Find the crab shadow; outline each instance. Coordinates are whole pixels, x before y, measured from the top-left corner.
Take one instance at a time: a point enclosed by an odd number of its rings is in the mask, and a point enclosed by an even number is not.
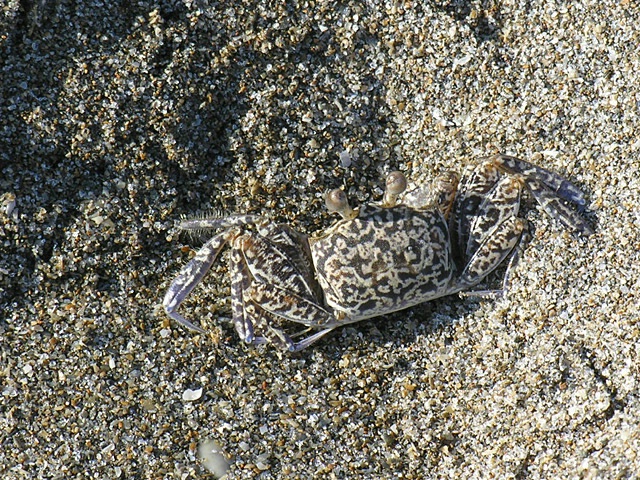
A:
[[[338,327],[317,343],[297,354],[304,356],[308,355],[311,350],[317,349],[330,356],[341,356],[346,350],[355,349],[365,350],[368,345],[378,348],[382,347],[405,348],[417,343],[419,337],[444,334],[448,338],[448,330],[457,323],[461,322],[479,308],[481,301],[494,301],[475,297],[467,297],[463,298],[457,295],[450,295],[389,314]]]

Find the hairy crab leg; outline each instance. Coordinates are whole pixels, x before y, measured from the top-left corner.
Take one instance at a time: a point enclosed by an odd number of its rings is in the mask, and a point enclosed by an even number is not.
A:
[[[192,323],[176,311],[179,306],[206,274],[222,249],[227,244],[239,233],[237,229],[232,229],[220,233],[209,240],[198,250],[196,254],[182,269],[177,277],[170,286],[165,295],[163,302],[163,306],[168,316],[189,329],[202,333],[207,333],[204,329]]]
[[[256,225],[266,224],[269,221],[264,217],[258,215],[242,214],[231,215],[231,216],[216,218],[218,217],[207,217],[182,220],[177,227],[183,230],[193,230],[198,231],[223,229],[229,229],[229,228],[255,224]]]

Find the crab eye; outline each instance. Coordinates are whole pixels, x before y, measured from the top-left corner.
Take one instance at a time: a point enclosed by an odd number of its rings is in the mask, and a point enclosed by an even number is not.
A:
[[[327,209],[331,212],[337,212],[345,219],[350,219],[356,217],[358,213],[350,208],[345,192],[340,189],[335,189],[328,192],[325,196],[325,202]]]
[[[340,189],[335,189],[328,192],[325,197],[325,202],[327,209],[331,212],[340,212],[344,210],[349,207],[347,197],[344,191]]]
[[[406,176],[402,172],[398,171],[393,171],[387,176],[386,181],[386,191],[393,195],[398,195],[402,193],[406,190],[407,184]]]

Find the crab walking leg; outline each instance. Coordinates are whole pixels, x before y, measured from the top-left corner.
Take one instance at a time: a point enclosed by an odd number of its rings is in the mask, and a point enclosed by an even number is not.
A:
[[[202,333],[207,333],[200,327],[195,325],[177,312],[179,306],[206,274],[222,249],[226,244],[238,234],[236,229],[223,232],[215,236],[205,243],[191,260],[182,269],[177,277],[166,292],[163,302],[163,306],[168,316],[189,329]]]
[[[311,275],[303,273],[303,265],[298,261],[303,254],[299,246],[294,244],[292,239],[285,239],[282,231],[275,233],[266,230],[265,236],[252,234],[241,236],[236,243],[236,248],[242,251],[250,274],[259,283],[270,283],[277,278],[283,286],[296,292],[312,295],[314,291],[311,282]],[[308,265],[312,264],[309,259]]]
[[[279,348],[287,351],[292,352],[296,350],[295,344],[289,335],[286,334],[283,329],[274,326],[267,320],[267,327],[264,335],[267,341],[275,345]],[[266,317],[268,314],[263,311],[263,313]]]
[[[264,336],[254,338],[253,343],[258,344],[270,343],[283,350],[291,352],[299,351],[306,348],[334,329],[334,327],[328,328],[315,333],[298,342],[294,342],[292,338],[287,334],[281,328],[273,326],[275,319],[274,315],[251,303],[247,305],[247,309],[255,320],[255,328],[264,329]]]
[[[523,225],[523,229],[519,240],[510,257],[504,276],[502,284],[502,288],[499,294],[502,294],[508,290],[510,283],[510,277],[513,270],[518,264],[526,246],[529,242],[531,237],[528,222],[525,220],[521,219]]]
[[[542,208],[550,217],[555,219],[567,227],[584,233],[587,235],[591,235],[595,232],[590,225],[575,211],[570,207],[561,201],[547,185],[535,179],[524,179],[528,189]]]
[[[309,336],[298,342],[294,343],[292,351],[299,351],[305,349],[319,340],[327,334],[335,329],[335,327],[332,327],[321,330],[314,334]]]
[[[508,173],[522,175],[527,183],[531,178],[540,181],[553,191],[553,195],[582,207],[586,206],[586,201],[581,190],[563,177],[555,173],[515,157],[499,154],[490,159],[500,169]]]
[[[504,155],[498,155],[492,159],[498,168],[510,174],[519,176],[523,181],[536,200],[547,214],[561,222],[565,226],[592,236],[594,232],[592,228],[576,211],[563,203],[561,199],[574,204],[580,209],[586,205],[586,201],[582,192],[573,184],[559,175],[537,166],[516,158]]]
[[[513,250],[521,239],[522,233],[524,229],[524,221],[517,217],[512,216],[496,226],[494,230],[488,235],[471,258],[461,275],[460,280],[460,284],[462,288],[470,287],[479,283],[496,268],[500,265],[503,261]]]
[[[524,225],[521,237],[516,246],[508,256],[508,263],[504,275],[501,288],[499,289],[471,290],[457,292],[461,298],[466,297],[470,297],[491,298],[495,299],[500,297],[509,289],[510,283],[510,277],[512,272],[517,266],[524,251],[525,247],[528,243],[530,239],[530,233],[528,229],[528,223],[524,220],[521,219]]]
[[[320,327],[331,326],[339,324],[342,325],[350,322],[346,319],[339,321],[329,312],[313,301],[302,297],[290,291],[272,284],[256,284],[251,286],[251,299],[262,308],[268,312],[291,321],[312,327]]]
[[[483,238],[492,228],[504,222],[507,218],[516,216],[518,212],[520,203],[521,183],[517,178],[509,177],[502,177],[487,194],[484,200],[480,205],[476,214],[469,228],[469,238],[466,246],[465,259],[469,259],[478,249]]]
[[[235,328],[241,339],[248,343],[254,342],[254,323],[248,310],[244,308],[246,292],[250,284],[250,278],[248,272],[248,268],[240,250],[236,248],[232,248],[229,253],[229,273],[232,279],[230,287],[231,293],[231,300],[232,320]],[[234,239],[235,244],[243,236]]]
[[[454,251],[458,252],[457,258],[463,258],[469,238],[470,226],[477,214],[479,207],[486,195],[500,179],[500,173],[492,161],[485,161],[476,167],[466,169],[459,183],[450,218],[450,227],[451,243]]]
[[[266,319],[267,327],[264,338],[257,338],[255,339],[261,343],[269,342],[275,345],[280,349],[291,352],[296,352],[304,349],[316,342],[329,332],[334,330],[335,327],[324,329],[309,336],[298,342],[294,342],[292,338],[279,327],[275,327]],[[274,316],[271,314],[262,310],[263,317],[272,317]],[[269,320],[274,320],[273,318]]]
[[[177,227],[183,230],[203,230],[228,229],[241,226],[257,224],[257,225],[266,223],[268,221],[264,217],[257,215],[243,214],[237,214],[226,217],[216,218],[210,218],[208,217],[182,220]]]
[[[252,319],[254,328],[263,332],[262,336],[257,336],[252,338],[251,343],[258,345],[259,344],[271,343],[283,350],[288,351],[294,351],[295,346],[293,341],[283,330],[272,325],[274,320],[270,314],[260,307],[249,301],[245,305],[245,314]]]
[[[315,303],[277,286],[264,284],[257,284],[251,286],[251,301],[257,303],[256,310],[263,312],[267,328],[264,338],[256,336],[255,343],[262,343],[266,341],[274,343],[281,348],[290,352],[299,351],[309,346],[340,325],[335,317]],[[332,325],[298,342],[294,342],[282,329],[273,326],[268,320],[269,316],[281,317],[291,321],[313,327]],[[264,326],[262,320],[260,326]]]
[[[271,326],[269,320],[269,314],[253,301],[251,296],[252,290],[252,283],[258,285],[271,279],[282,279],[303,291],[310,291],[301,276],[296,274],[295,267],[282,249],[283,246],[273,242],[267,238],[254,233],[246,233],[235,238],[231,249],[229,263],[229,271],[233,280],[231,284],[231,302],[233,322],[236,330],[241,338],[248,343],[263,343],[267,341],[275,343],[281,348],[289,350],[293,347],[293,341],[281,331]],[[255,337],[255,331],[262,332],[263,337]],[[263,232],[272,234],[277,236],[277,232]],[[285,242],[284,238],[280,234],[280,239]]]

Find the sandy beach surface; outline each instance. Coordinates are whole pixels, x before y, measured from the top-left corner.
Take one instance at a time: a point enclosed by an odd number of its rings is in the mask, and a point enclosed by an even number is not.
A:
[[[513,1],[295,2],[176,0],[121,2],[50,0],[6,1],[0,17],[0,477],[8,479],[185,479],[225,477],[229,479],[472,479],[639,478],[640,464],[640,7],[632,1],[520,2]],[[528,199],[522,209],[533,230],[506,295],[499,300],[451,297],[339,329],[300,354],[286,354],[269,345],[253,347],[240,341],[231,322],[226,261],[218,262],[180,311],[207,330],[208,335],[193,334],[168,319],[160,306],[165,290],[203,241],[177,232],[178,219],[213,212],[261,214],[311,235],[337,220],[325,210],[323,193],[343,186],[353,206],[381,199],[385,173],[401,169],[414,185],[425,185],[445,170],[458,171],[498,152],[514,155],[564,175],[586,193],[585,216],[596,232],[589,237],[571,234]]]

